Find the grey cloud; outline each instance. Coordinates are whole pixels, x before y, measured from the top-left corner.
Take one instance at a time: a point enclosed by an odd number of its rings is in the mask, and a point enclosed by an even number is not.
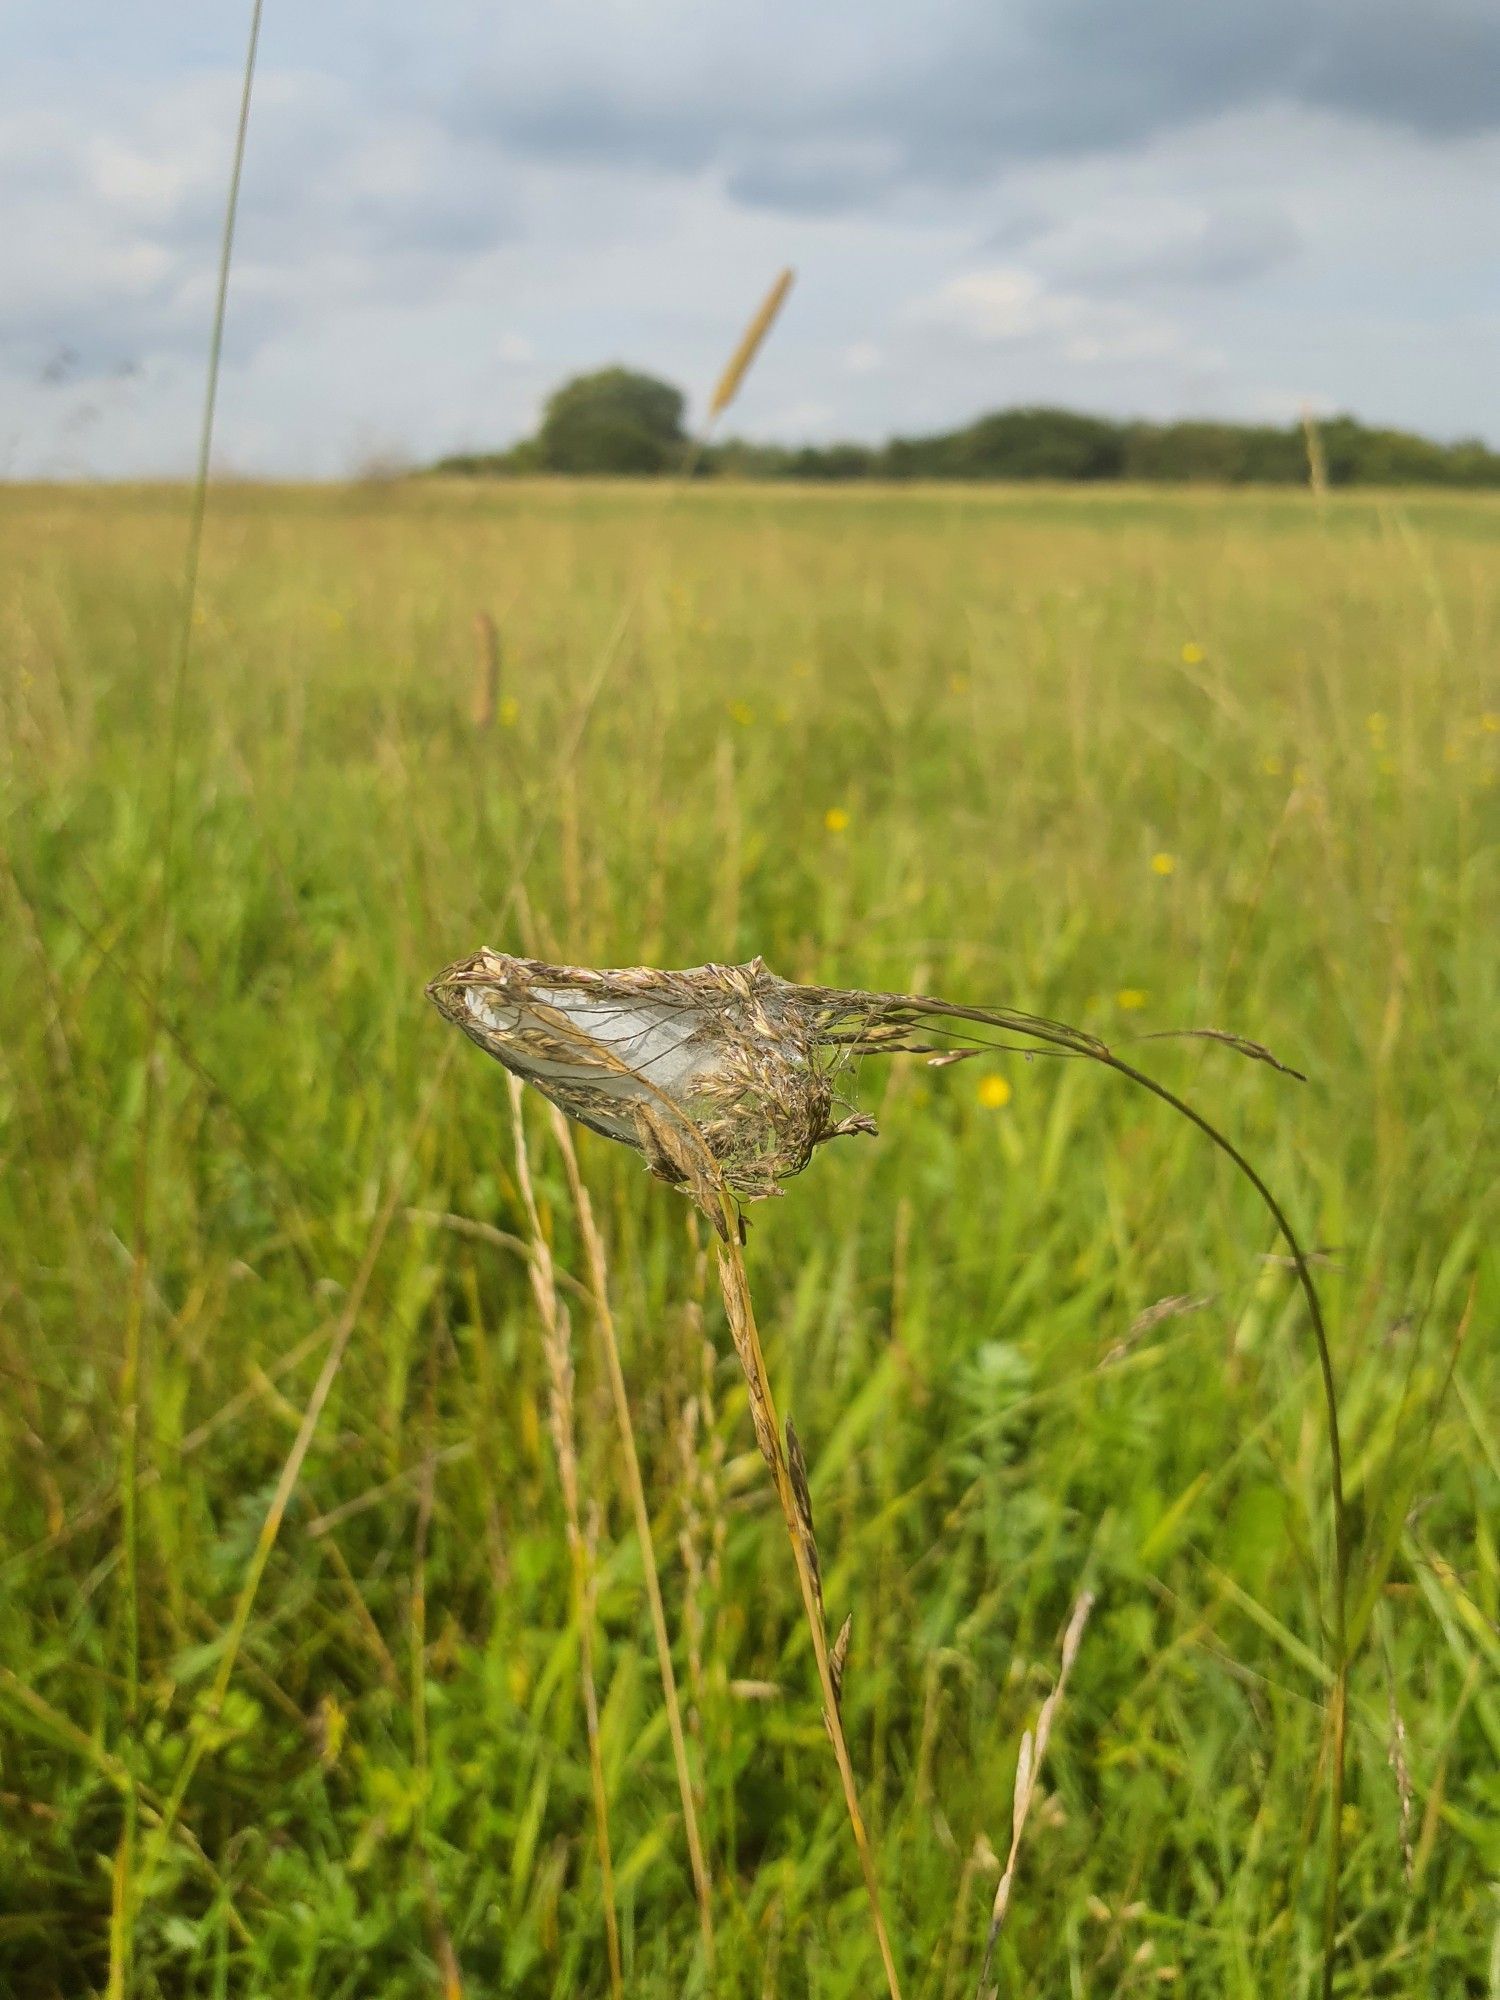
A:
[[[981,249],[1023,259],[1057,278],[1088,290],[1230,286],[1261,277],[1292,260],[1303,246],[1299,229],[1284,209],[1271,201],[1237,198],[1213,202],[1182,191],[1169,199],[1102,198],[1081,212],[1046,213],[1034,207],[1014,217],[988,236]]]
[[[76,346],[98,356],[202,352],[223,204],[226,120],[233,108],[233,77],[197,77],[180,81],[138,103],[126,93],[106,94],[85,122],[52,114],[0,118],[0,171],[7,182],[7,283],[0,309],[0,345],[14,354]],[[268,76],[255,107],[237,242],[228,342],[230,360],[242,359],[308,311],[355,300],[399,302],[437,292],[448,276],[514,234],[514,223],[486,151],[420,118],[395,119],[317,76]]]
[[[785,0],[752,7],[742,0],[706,12],[686,31],[680,0],[659,0],[643,10],[560,4],[494,32],[454,110],[468,130],[550,160],[604,161],[669,173],[716,171],[742,202],[794,210],[833,209],[907,190],[982,183],[1017,162],[1130,147],[1204,119],[1277,101],[1365,117],[1438,139],[1500,127],[1500,9],[1490,0],[1264,0],[1253,8],[1204,0],[1009,0],[952,0],[919,9],[902,0],[876,0],[861,10],[810,10]]]
[[[1225,211],[1208,217],[1197,234],[1177,245],[1164,245],[1155,256],[1144,256],[1135,268],[1141,280],[1213,285],[1238,283],[1263,276],[1294,257],[1301,247],[1301,236],[1289,217],[1270,208]]]
[[[815,214],[856,207],[866,201],[872,189],[890,186],[900,174],[901,160],[888,144],[859,142],[790,144],[776,149],[763,149],[727,166],[724,188],[730,197],[746,205]]]

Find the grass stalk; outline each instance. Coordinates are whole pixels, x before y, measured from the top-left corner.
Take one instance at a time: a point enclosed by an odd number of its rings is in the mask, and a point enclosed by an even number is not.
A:
[[[1287,1245],[1310,1320],[1322,1388],[1333,1522],[1333,1599],[1328,1663],[1332,1677],[1327,1718],[1330,1753],[1330,1790],[1321,1955],[1321,2000],[1334,2000],[1343,1854],[1343,1818],[1346,1789],[1348,1692],[1350,1667],[1349,1614],[1350,1532],[1345,1494],[1338,1390],[1326,1326],[1308,1258],[1280,1202],[1241,1150],[1187,1101],[1111,1052],[1100,1060],[1171,1107],[1193,1124],[1226,1156],[1257,1193]]]
[[[901,1988],[882,1911],[875,1859],[859,1803],[856,1784],[841,1719],[839,1679],[826,1637],[821,1590],[808,1518],[795,1489],[760,1341],[740,1239],[739,1221],[728,1194],[723,1195],[724,1232],[717,1259],[721,1290],[733,1337],[747,1380],[757,1439],[772,1475],[776,1496],[792,1547],[823,1698],[825,1720],[833,1749],[891,2000],[901,2000]]]
[[[715,1947],[711,1884],[702,1846],[671,1649],[654,1550],[652,1528],[609,1294],[607,1263],[586,1187],[583,1182],[571,1133],[564,1116],[553,1107],[550,1114],[553,1131],[561,1151],[585,1249],[592,1292],[592,1305],[612,1395],[628,1491],[642,1557],[643,1569],[698,1909],[701,1934],[708,1967],[713,1967]]]
[[[623,2000],[623,1978],[606,1786],[603,1766],[594,1653],[595,1594],[594,1549],[581,1520],[570,1318],[559,1296],[554,1266],[537,1207],[524,1128],[521,1083],[508,1072],[517,1176],[529,1227],[531,1285],[541,1321],[549,1378],[549,1422],[564,1502],[574,1618],[579,1633],[580,1679],[584,1710],[611,1990],[614,2000]]]
[[[1013,1787],[1011,1843],[994,1899],[976,2000],[995,2000],[990,1978],[994,1954],[1007,1914],[1019,1859],[1022,1836],[1037,1792],[1041,1768],[1048,1747],[1052,1725],[1066,1687],[1094,1601],[1093,1592],[1084,1589],[1075,1600],[1063,1639],[1058,1679],[1041,1708],[1034,1731],[1023,1733]]]
[[[180,591],[178,623],[170,683],[160,881],[155,917],[133,1196],[131,1274],[127,1290],[120,1379],[121,1471],[126,1723],[133,1732],[138,1715],[141,1668],[140,1621],[140,1405],[151,1230],[151,1170],[159,1107],[158,1061],[172,952],[172,909],[179,770],[187,679],[191,658],[207,494],[230,273],[264,0],[252,0],[231,166],[220,238],[216,287]],[[136,1814],[132,1793],[116,1867],[107,1990],[124,1998],[131,1984],[136,1894]]]

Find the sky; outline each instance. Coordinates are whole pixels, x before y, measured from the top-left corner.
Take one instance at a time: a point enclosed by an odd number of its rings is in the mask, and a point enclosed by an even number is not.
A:
[[[787,310],[724,428],[768,440],[874,439],[951,427],[998,406],[1043,402],[1120,415],[1291,421],[1304,405],[1449,437],[1500,439],[1500,12],[1495,0],[731,0],[425,0],[265,0],[219,404],[216,463],[223,472],[323,477],[507,443],[533,429],[547,393],[569,374],[619,361],[677,382],[696,420],[742,325],[782,265],[798,272]],[[0,478],[181,474],[192,462],[249,0],[2,0],[0,21]]]

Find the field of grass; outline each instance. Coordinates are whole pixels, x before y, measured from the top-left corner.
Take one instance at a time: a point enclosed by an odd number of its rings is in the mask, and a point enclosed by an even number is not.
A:
[[[1258,1163],[1314,1246],[1344,1407],[1355,1639],[1337,1991],[1365,1996],[1500,1994],[1500,1099],[1500,501],[1054,492],[828,493],[416,486],[215,493],[179,737],[173,854],[163,857],[184,496],[158,491],[0,491],[0,1992],[17,2000],[134,1996],[597,1996],[609,1990],[575,1603],[504,1077],[426,1005],[423,982],[479,944],[598,965],[765,958],[786,977],[1012,1004],[1124,1039],[1183,1026],[1238,1029],[1310,1074],[1302,1085],[1210,1042],[1137,1042],[1129,1057],[1209,1110]],[[1005,1995],[1302,1996],[1320,1982],[1331,1510],[1318,1366],[1304,1307],[1262,1210],[1197,1132],[1101,1069],[1015,1057],[948,1068],[866,1064],[858,1090],[882,1137],[842,1139],[752,1221],[747,1256],[774,1384],[806,1448],[831,1627],[854,1616],[843,1708],[907,2000],[974,1993],[1023,1731],[1034,1725],[1079,1588],[1097,1598],[1055,1725],[996,1967]],[[597,1541],[592,1653],[626,1993],[866,2000],[884,1989],[787,1551],[695,1212],[623,1149],[577,1135],[607,1251],[713,1889],[714,1972],[707,1972],[647,1608],[573,1202],[543,1105],[526,1113],[539,1207],[572,1316],[583,1513]],[[329,1358],[339,1362],[273,1547],[261,1529]],[[503,636],[495,725],[472,725],[479,611]],[[136,1244],[144,1244],[136,1444],[123,1381]],[[146,1063],[163,894],[169,909],[163,1019]]]

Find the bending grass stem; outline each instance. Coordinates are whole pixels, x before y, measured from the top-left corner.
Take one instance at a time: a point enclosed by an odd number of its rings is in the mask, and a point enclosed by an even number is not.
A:
[[[834,1682],[818,1588],[803,1539],[774,1400],[760,1342],[739,1236],[738,1218],[727,1194],[722,1199],[725,1230],[717,1261],[724,1302],[750,1384],[753,1407],[758,1401],[768,1422],[755,1426],[769,1461],[778,1500],[792,1548],[816,1662],[827,1726],[833,1746],[891,2000],[901,2000],[901,1989],[882,1912],[874,1856],[862,1815],[841,1717],[839,1694]]]
[[[1110,1052],[1097,1058],[1177,1111],[1209,1138],[1254,1188],[1288,1247],[1311,1322],[1321,1378],[1329,1454],[1334,1540],[1331,1664],[1333,1679],[1328,1716],[1331,1752],[1328,1851],[1323,1914],[1321,2000],[1333,2000],[1337,1949],[1347,1755],[1347,1720],[1350,1653],[1348,1634],[1349,1529],[1345,1497],[1337,1384],[1321,1305],[1305,1252],[1283,1208],[1262,1177],[1233,1142],[1176,1093]]]

